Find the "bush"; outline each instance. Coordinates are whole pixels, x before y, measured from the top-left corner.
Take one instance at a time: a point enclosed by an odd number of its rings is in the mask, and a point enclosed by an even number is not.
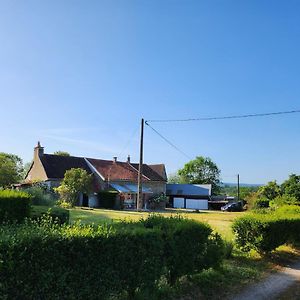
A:
[[[54,192],[48,191],[45,187],[39,186],[33,186],[31,187],[26,189],[25,191],[32,196],[32,205],[50,206],[54,206],[56,201],[57,201],[57,197]]]
[[[295,197],[284,194],[284,195],[279,196],[274,199],[271,201],[270,202],[270,206],[275,208],[278,207],[285,205],[295,205],[299,202],[298,201]]]
[[[269,206],[269,204],[270,200],[266,198],[257,198],[255,201],[254,208],[258,209],[261,208],[268,208]]]
[[[51,217],[51,219],[59,224],[68,224],[69,222],[69,210],[59,207],[51,207],[51,208],[43,206],[35,206],[37,207],[33,207],[31,214],[31,219],[35,220],[39,220],[40,219],[44,216],[47,215]]]
[[[117,192],[111,191],[103,191],[98,193],[98,197],[100,205],[100,207],[101,207],[105,208],[110,209],[114,208],[116,204],[116,200]]]
[[[285,213],[275,213],[277,212],[268,214],[262,215],[255,214],[240,218],[236,220],[233,225],[233,230],[236,237],[236,243],[242,250],[247,251],[253,249],[261,253],[267,253],[286,243],[296,243],[300,241],[300,219],[299,215],[293,214],[288,215]]]
[[[12,221],[21,222],[27,217],[29,217],[30,213],[31,196],[28,194],[23,192],[8,190],[0,190],[0,224],[7,221],[11,222]]]
[[[179,216],[168,218],[152,215],[148,219],[140,221],[147,228],[158,228],[162,233],[164,241],[164,262],[168,270],[168,280],[170,284],[174,284],[177,279],[183,275],[190,275],[201,271],[206,268],[213,267],[217,267],[223,259],[224,247],[222,240],[218,235],[212,235],[212,229],[206,224],[197,222],[183,218]]]
[[[0,278],[0,293],[3,298],[12,299],[105,299],[112,295],[118,295],[126,291],[131,300],[137,288],[150,289],[160,277],[162,271],[161,260],[163,245],[159,234],[154,230],[139,228],[135,230],[125,230],[115,231],[113,227],[101,226],[94,228],[90,226],[83,227],[78,225],[61,227],[42,223],[45,225],[30,224],[2,229],[0,233],[0,255],[1,259]]]
[[[77,224],[70,226],[60,226],[47,221],[37,222],[32,221],[26,224],[0,227],[0,293],[4,299],[104,299],[112,297],[119,298],[127,295],[128,299],[133,299],[137,291],[148,291],[150,299],[153,287],[163,276],[169,278],[172,283],[182,275],[188,275],[219,264],[223,253],[222,242],[219,236],[211,235],[210,226],[189,220],[175,217],[168,219],[153,216],[137,223],[127,222],[109,225],[103,225],[96,227]]]

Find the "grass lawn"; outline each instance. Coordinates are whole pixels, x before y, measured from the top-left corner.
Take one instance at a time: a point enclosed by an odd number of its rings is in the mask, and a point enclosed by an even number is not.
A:
[[[206,222],[211,225],[212,228],[218,232],[224,237],[228,239],[232,239],[233,237],[231,230],[231,225],[234,219],[246,213],[238,212],[231,212],[209,211],[203,211],[199,213],[189,212],[182,210],[167,209],[165,212],[158,213],[165,216],[169,216],[173,215],[180,214],[186,217],[197,221]],[[79,220],[85,224],[92,224],[90,223],[99,224],[105,222],[109,222],[118,221],[126,219],[133,220],[138,220],[141,218],[147,217],[150,214],[147,212],[125,211],[110,210],[106,209],[95,209],[91,210],[89,209],[75,208],[70,210],[70,218],[71,224]]]

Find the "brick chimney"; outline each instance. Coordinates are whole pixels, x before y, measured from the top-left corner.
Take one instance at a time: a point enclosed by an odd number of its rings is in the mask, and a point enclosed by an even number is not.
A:
[[[130,155],[128,155],[127,159],[127,163],[130,163]]]
[[[44,146],[43,148],[38,140],[37,146],[34,149],[34,160],[35,160],[40,157],[43,156],[44,152]]]

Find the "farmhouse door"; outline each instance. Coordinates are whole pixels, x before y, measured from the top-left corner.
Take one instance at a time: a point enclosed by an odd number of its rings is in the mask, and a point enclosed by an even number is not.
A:
[[[83,194],[82,205],[84,207],[88,207],[89,205],[88,206],[89,202],[88,195],[87,194]]]

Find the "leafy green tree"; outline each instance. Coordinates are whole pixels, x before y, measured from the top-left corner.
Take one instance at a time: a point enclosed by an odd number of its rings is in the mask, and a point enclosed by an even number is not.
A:
[[[176,173],[172,173],[174,174],[170,174],[168,177],[168,183],[177,183],[175,184],[181,183],[181,177]]]
[[[293,196],[287,195],[288,194],[284,194],[280,196],[278,196],[271,201],[270,202],[270,206],[277,208],[278,207],[285,205],[297,205],[299,203],[297,199]]]
[[[220,177],[220,171],[216,164],[208,157],[197,156],[194,160],[192,160],[184,165],[183,169],[178,170],[178,174],[182,183],[199,184],[212,184],[212,190],[213,194],[217,194],[220,190],[220,186],[221,182]]]
[[[54,155],[65,156],[70,156],[70,153],[69,153],[65,151],[62,151],[58,150],[60,151],[56,151],[55,150]]]
[[[272,200],[281,195],[281,189],[279,185],[278,185],[276,181],[269,181],[266,186],[261,186],[258,191],[258,197],[263,198],[265,198],[269,200]]]
[[[28,162],[24,164],[23,170],[21,175],[22,179],[25,179],[28,172],[32,164],[32,162]]]
[[[22,179],[23,165],[22,159],[16,155],[1,152],[0,155],[0,187],[9,187],[11,184],[19,182]]]
[[[296,198],[299,203],[300,203],[300,175],[292,174],[291,174],[287,180],[283,182],[283,183],[281,186],[283,193],[283,194]]]
[[[80,193],[89,193],[91,189],[92,181],[92,175],[90,175],[84,170],[80,168],[72,168],[65,173],[62,183],[59,187],[54,190],[59,193],[61,201],[67,203],[71,206],[75,206],[79,198]]]

